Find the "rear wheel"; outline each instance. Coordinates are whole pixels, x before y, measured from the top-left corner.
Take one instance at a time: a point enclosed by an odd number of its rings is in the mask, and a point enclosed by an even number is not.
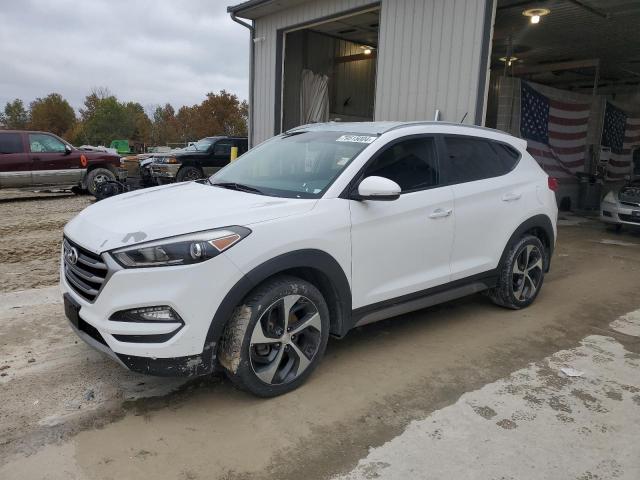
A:
[[[514,243],[509,250],[504,263],[501,267],[497,286],[489,291],[489,297],[497,304],[506,308],[519,309],[529,306],[536,298],[543,284],[545,270],[546,250],[540,239],[532,235],[526,235]]]
[[[102,183],[111,182],[116,181],[116,177],[114,173],[110,170],[105,168],[96,168],[87,172],[86,181],[86,186],[89,193],[95,196],[97,191],[98,185]]]
[[[241,388],[261,397],[272,397],[291,391],[303,383],[316,367],[324,353],[328,339],[329,329],[329,312],[322,294],[311,284],[296,277],[282,276],[268,281],[257,289],[238,307],[226,328],[220,345],[219,360],[233,382]]]
[[[179,182],[192,181],[200,179],[204,177],[202,170],[196,167],[192,166],[182,166],[176,176],[176,181]]]

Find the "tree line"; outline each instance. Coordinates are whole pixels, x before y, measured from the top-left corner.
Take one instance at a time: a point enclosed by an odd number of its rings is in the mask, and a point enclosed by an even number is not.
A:
[[[37,130],[51,132],[76,145],[109,145],[112,140],[125,139],[150,145],[165,145],[173,143],[183,143],[214,135],[247,136],[248,103],[223,90],[218,93],[208,93],[200,104],[180,107],[176,113],[170,103],[152,108],[147,112],[139,102],[122,102],[106,88],[97,88],[87,95],[78,116],[67,100],[57,93],[52,93],[43,98],[37,98],[26,108],[21,98],[8,102],[0,113],[0,128]]]

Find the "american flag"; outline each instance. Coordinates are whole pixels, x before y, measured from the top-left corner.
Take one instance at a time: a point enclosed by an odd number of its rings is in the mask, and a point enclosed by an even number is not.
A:
[[[607,168],[606,176],[608,180],[619,180],[630,174],[632,170],[632,160],[633,150],[640,146],[640,118],[633,118],[620,109],[607,102],[605,109],[601,145],[611,148],[611,154],[609,164]]]
[[[540,93],[527,83],[521,81],[521,111],[520,132],[522,137],[528,140],[528,150],[546,172],[564,182],[577,181],[576,173],[584,170],[590,107],[589,103],[575,103],[563,100],[551,99]]]

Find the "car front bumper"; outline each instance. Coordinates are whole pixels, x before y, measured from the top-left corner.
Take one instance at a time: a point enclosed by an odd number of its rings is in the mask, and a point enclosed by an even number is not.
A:
[[[640,226],[640,206],[629,206],[616,203],[606,202],[602,202],[600,212],[600,220],[606,223],[635,225]]]
[[[225,255],[221,254],[209,261],[187,266],[129,269],[113,268],[113,261],[107,262],[110,266],[110,271],[98,295],[93,302],[87,300],[77,292],[65,276],[64,265],[61,260],[60,275],[60,288],[65,299],[65,310],[75,333],[87,343],[112,357],[131,370],[148,374],[164,376],[192,376],[211,372],[215,364],[216,340],[206,341],[216,311],[229,290],[242,278],[242,274]],[[182,325],[170,322],[135,322],[112,320],[114,314],[119,311],[152,306],[169,306],[181,317]]]
[[[175,178],[180,168],[181,164],[153,164],[151,167],[152,176],[162,178]]]

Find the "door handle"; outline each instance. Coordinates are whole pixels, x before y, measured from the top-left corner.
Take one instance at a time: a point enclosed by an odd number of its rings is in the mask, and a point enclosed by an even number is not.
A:
[[[433,219],[447,217],[451,214],[453,210],[452,209],[448,209],[436,208],[429,216],[429,218]]]
[[[509,202],[518,200],[523,196],[519,193],[508,193],[504,195],[503,194],[502,200],[506,202]]]

